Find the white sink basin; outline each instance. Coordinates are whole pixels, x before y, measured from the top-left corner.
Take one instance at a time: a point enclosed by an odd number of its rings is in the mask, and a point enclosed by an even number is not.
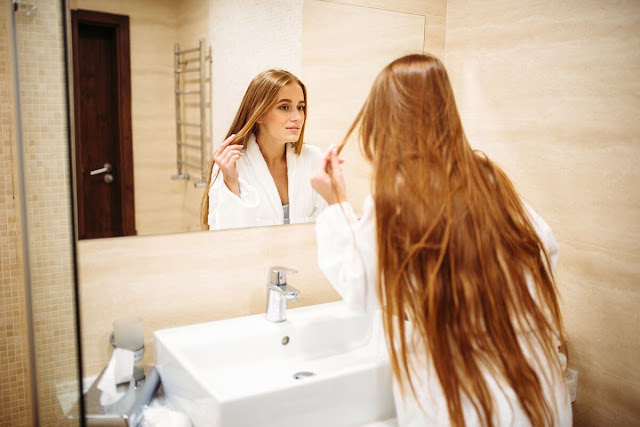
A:
[[[338,302],[288,310],[286,323],[269,323],[263,314],[156,331],[154,335],[155,345],[155,360],[167,399],[189,415],[196,427],[205,426],[253,426],[268,427],[359,426],[393,417],[395,413],[387,351],[381,326],[380,315],[361,315],[349,311],[342,302]],[[315,375],[294,379],[294,373],[309,372]]]

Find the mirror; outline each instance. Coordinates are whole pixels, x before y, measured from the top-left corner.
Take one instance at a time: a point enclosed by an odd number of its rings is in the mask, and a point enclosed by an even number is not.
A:
[[[70,3],[71,9],[128,16],[131,94],[131,146],[135,235],[140,236],[175,233],[180,235],[79,240],[77,247],[82,333],[83,372],[86,377],[99,375],[109,361],[113,351],[109,342],[113,320],[134,315],[144,319],[145,363],[153,363],[153,331],[165,328],[265,312],[264,277],[270,266],[283,264],[300,270],[291,283],[304,293],[297,305],[312,305],[340,299],[317,268],[313,224],[193,233],[186,232],[200,230],[200,203],[204,189],[194,185],[199,179],[170,179],[177,174],[174,51],[176,42],[183,49],[197,48],[200,37],[206,40],[205,58],[211,47],[211,104],[208,119],[211,137],[206,149],[223,142],[251,79],[272,67],[290,71],[304,83],[307,93],[304,141],[322,151],[341,141],[363,103],[377,74],[388,62],[404,54],[422,51],[427,40],[444,50],[444,5],[433,20],[443,25],[427,27],[430,17],[422,2],[397,2],[393,0],[354,0],[344,1],[294,0],[276,1],[202,0],[162,1],[150,0],[75,0]],[[362,157],[356,141],[350,141],[342,152],[349,197],[357,215],[369,190],[369,167]],[[200,108],[194,101],[184,119],[198,123]],[[200,134],[187,126],[182,136],[197,145]],[[89,171],[106,168],[105,163],[116,164],[98,158]],[[186,152],[196,164],[198,150]],[[189,103],[197,99],[197,94],[189,94]],[[193,81],[186,91],[200,84]]]
[[[425,16],[358,5],[308,0],[274,2],[202,1],[178,2],[77,0],[69,2],[72,12],[72,36],[68,54],[73,57],[75,136],[78,235],[79,239],[201,231],[201,204],[212,156],[226,136],[251,80],[266,69],[281,69],[291,72],[305,84],[307,97],[304,121],[304,142],[318,153],[341,141],[366,96],[376,74],[389,61],[403,54],[424,50]],[[247,144],[243,161],[251,157],[260,164],[255,178],[263,208],[271,201],[271,214],[248,222],[230,222],[235,227],[284,223],[283,200],[290,199],[290,222],[311,222],[324,206],[311,189],[307,178],[316,156],[288,156],[286,173],[274,179],[263,158]],[[361,158],[357,144],[350,143],[344,151],[350,196],[357,210],[369,190],[368,167]],[[291,161],[304,158],[307,164],[296,169]],[[237,202],[241,199],[227,191],[228,199]]]

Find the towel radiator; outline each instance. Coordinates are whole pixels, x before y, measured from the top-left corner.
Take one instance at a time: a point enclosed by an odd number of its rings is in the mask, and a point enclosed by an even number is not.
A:
[[[211,126],[207,126],[207,113],[211,107],[211,65],[212,59],[210,46],[206,52],[205,39],[200,38],[198,47],[181,50],[179,43],[174,44],[174,74],[175,96],[177,173],[172,175],[171,179],[197,179],[193,186],[198,187],[205,187],[207,180],[206,174],[207,166],[207,148],[211,140]],[[194,105],[187,99],[193,95],[198,95],[199,123],[190,122],[185,119],[189,107]],[[184,130],[188,128],[199,129],[199,137],[197,143],[192,142]],[[197,74],[197,80],[186,78],[193,73]],[[193,83],[197,83],[197,89],[192,89]],[[197,66],[192,65],[197,62]]]

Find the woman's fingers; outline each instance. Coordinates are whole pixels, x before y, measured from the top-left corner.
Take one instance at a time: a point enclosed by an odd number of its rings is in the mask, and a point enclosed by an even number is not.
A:
[[[241,145],[229,145],[220,153],[219,157],[223,158],[224,159],[230,151],[239,151],[243,149],[243,146]]]
[[[235,165],[238,159],[240,159],[241,155],[240,153],[236,154],[233,154],[229,160],[227,164],[229,168],[235,168]]]
[[[312,177],[311,182],[312,187],[327,203],[332,204],[346,200],[346,193],[343,175],[342,174],[341,165],[344,161],[338,157],[337,149],[332,145],[324,154]]]
[[[329,157],[325,154],[322,159],[318,167],[320,169],[324,172],[326,173],[327,169],[327,165],[329,164]]]
[[[338,176],[342,172],[341,167],[345,160],[338,158],[337,148],[333,145],[328,149],[323,158],[322,165],[323,168],[326,173],[334,176]]]
[[[221,167],[225,165],[230,157],[230,153],[237,153],[242,155],[241,151],[243,147],[242,145],[229,145],[216,156],[216,161],[219,165]]]
[[[336,175],[341,173],[340,162],[338,157],[337,150],[334,146],[330,151],[330,159],[332,171],[333,174]]]
[[[335,145],[331,145],[326,152],[323,158],[323,166],[324,170],[328,173],[330,173],[330,168],[332,156],[335,149]]]
[[[225,166],[229,164],[229,162],[233,156],[237,156],[241,158],[242,154],[239,150],[229,150],[221,156],[222,158],[221,164],[225,165]]]
[[[224,150],[229,144],[235,140],[235,134],[232,134],[220,144],[215,154],[215,158],[221,155]]]
[[[234,144],[235,145],[229,145],[224,149],[222,153],[224,154],[226,152],[230,150],[237,150],[239,151],[243,149],[243,147],[242,145],[238,145]]]
[[[332,153],[335,147],[335,145],[331,145],[327,150],[324,155],[324,157],[326,160],[330,160]]]
[[[331,162],[331,154],[333,147],[332,145],[326,152],[323,156],[318,166],[315,174],[317,179],[323,180],[330,183],[331,166],[330,168]]]
[[[236,161],[243,156],[242,152],[243,146],[239,144],[232,144],[235,140],[235,135],[232,135],[224,141],[218,148],[214,157],[216,163],[222,172],[225,182],[232,192],[236,192],[232,188],[237,185],[238,173],[236,169]]]

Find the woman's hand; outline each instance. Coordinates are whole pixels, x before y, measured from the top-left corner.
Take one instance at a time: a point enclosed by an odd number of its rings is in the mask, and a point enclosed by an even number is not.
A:
[[[314,173],[311,179],[311,184],[314,190],[322,197],[326,200],[329,205],[342,202],[347,200],[346,195],[346,188],[341,166],[344,161],[338,157],[336,146],[331,146],[326,153],[320,164]],[[335,183],[335,190],[332,184],[332,177]]]
[[[236,162],[243,155],[240,150],[244,147],[241,145],[230,145],[235,139],[235,135],[230,135],[218,148],[214,156],[215,161],[223,175],[224,182],[231,192],[240,197],[239,180],[239,174],[236,167]]]

